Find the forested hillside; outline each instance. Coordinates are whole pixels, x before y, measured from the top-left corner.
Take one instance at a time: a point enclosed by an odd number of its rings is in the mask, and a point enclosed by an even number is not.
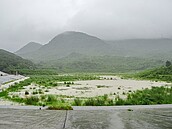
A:
[[[30,61],[24,59],[14,54],[4,50],[0,49],[0,71],[9,72],[11,72],[15,70],[16,69],[21,69],[28,68],[26,69],[34,68],[34,64]]]
[[[153,69],[144,71],[144,72],[139,73],[135,75],[134,76],[138,78],[147,79],[155,80],[159,81],[157,80],[163,81],[172,82],[172,65],[167,63],[169,61],[167,61],[165,66],[158,68]]]

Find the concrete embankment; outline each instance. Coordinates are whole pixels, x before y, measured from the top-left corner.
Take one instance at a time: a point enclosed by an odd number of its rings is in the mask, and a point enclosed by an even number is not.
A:
[[[32,128],[33,129],[86,129],[139,129],[137,128],[146,129],[170,129],[172,126],[172,105],[156,105],[144,106],[124,106],[102,107],[74,107],[74,110],[67,111],[53,110],[40,110],[39,107],[28,106],[22,107],[24,108],[18,107],[0,107],[0,129],[4,129],[8,128],[13,129],[24,129],[22,128],[28,129]]]

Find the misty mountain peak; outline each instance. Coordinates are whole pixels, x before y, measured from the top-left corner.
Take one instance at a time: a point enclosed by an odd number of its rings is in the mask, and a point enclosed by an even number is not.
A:
[[[35,51],[42,47],[43,46],[39,43],[34,42],[30,42],[16,52],[16,54],[22,55],[20,54],[30,53]]]
[[[72,31],[68,31],[64,32],[54,37],[47,45],[61,45],[59,44],[63,45],[58,47],[62,47],[62,46],[64,47],[65,45],[69,47],[70,46],[71,48],[71,46],[75,47],[80,46],[84,47],[89,46],[91,47],[93,45],[98,46],[96,45],[101,45],[105,44],[104,41],[103,41],[100,39],[94,36],[92,36],[82,32]]]
[[[71,31],[66,31],[54,37],[54,39],[59,38],[95,38],[100,40],[100,39],[94,36],[89,35],[83,32]]]

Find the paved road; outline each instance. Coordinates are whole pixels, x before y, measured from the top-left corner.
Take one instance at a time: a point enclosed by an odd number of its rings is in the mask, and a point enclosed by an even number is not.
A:
[[[12,108],[6,107],[0,107],[0,129],[65,129],[121,129],[172,129],[172,105],[162,105],[158,106],[144,106],[141,109],[141,106],[109,107],[74,107],[74,111],[59,111],[41,110],[37,107],[33,107],[29,108],[25,107],[24,108],[16,109],[17,107]],[[128,111],[128,109],[132,109],[134,111]]]

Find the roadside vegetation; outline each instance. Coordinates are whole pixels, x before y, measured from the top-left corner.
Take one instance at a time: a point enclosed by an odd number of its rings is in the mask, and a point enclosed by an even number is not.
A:
[[[85,99],[79,98],[75,98],[73,104],[73,106],[113,106],[114,104],[114,100],[109,98],[110,97],[106,94],[103,96],[101,96],[89,98],[83,98]]]

